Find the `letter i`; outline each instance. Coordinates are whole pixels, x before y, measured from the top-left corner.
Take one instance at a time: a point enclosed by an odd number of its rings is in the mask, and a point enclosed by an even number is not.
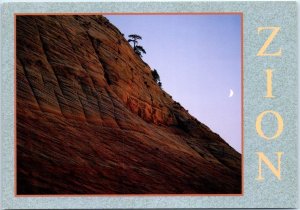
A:
[[[274,98],[272,91],[272,82],[273,70],[271,69],[267,69],[266,71],[267,81],[266,94],[265,98]]]

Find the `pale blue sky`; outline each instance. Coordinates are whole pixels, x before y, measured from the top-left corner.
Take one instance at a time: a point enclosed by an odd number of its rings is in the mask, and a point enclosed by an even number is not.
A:
[[[172,95],[174,100],[179,102],[195,117],[201,122],[208,126],[238,151],[241,152],[241,145],[242,141],[241,132],[241,19],[239,15],[106,15],[107,18],[124,33],[127,39],[129,34],[137,34],[141,35],[143,39],[138,43],[146,49],[147,54],[143,55],[143,59],[150,67],[158,70],[165,91]],[[234,91],[233,97],[229,98],[230,88]]]

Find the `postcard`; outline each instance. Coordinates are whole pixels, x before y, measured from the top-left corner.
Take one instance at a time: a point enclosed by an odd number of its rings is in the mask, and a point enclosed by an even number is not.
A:
[[[1,5],[1,207],[5,209],[61,209],[200,208],[297,208],[298,79],[297,58],[297,11],[295,2],[183,2],[103,2],[90,3],[66,2],[9,2]]]

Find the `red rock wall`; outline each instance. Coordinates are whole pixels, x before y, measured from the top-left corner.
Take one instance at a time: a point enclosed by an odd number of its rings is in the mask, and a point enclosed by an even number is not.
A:
[[[44,194],[123,193],[241,193],[241,156],[216,134],[193,117],[157,85],[153,80],[150,67],[136,54],[118,29],[102,16],[17,16],[17,60],[16,64],[17,80],[17,157],[18,194],[42,193]]]

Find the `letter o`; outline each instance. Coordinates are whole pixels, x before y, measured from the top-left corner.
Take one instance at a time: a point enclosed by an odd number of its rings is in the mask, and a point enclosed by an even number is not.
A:
[[[267,110],[258,115],[257,119],[256,120],[256,130],[259,135],[263,138],[267,140],[270,140],[278,138],[281,134],[283,130],[283,120],[280,114],[279,113],[272,110]],[[262,129],[261,123],[264,116],[269,113],[272,114],[276,117],[277,121],[277,130],[275,134],[273,136],[269,137],[265,135]]]

